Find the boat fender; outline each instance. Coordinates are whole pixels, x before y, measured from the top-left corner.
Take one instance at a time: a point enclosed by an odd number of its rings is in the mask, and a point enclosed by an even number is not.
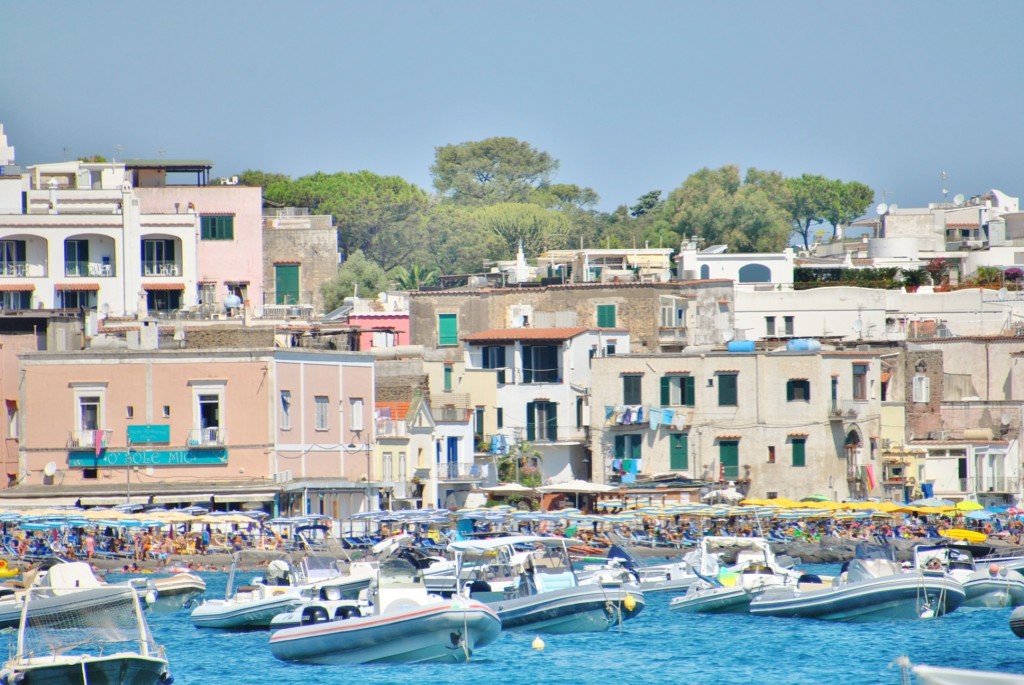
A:
[[[163,671],[159,677],[159,682],[163,685],[172,685],[174,681],[174,678],[170,671]]]
[[[637,603],[635,598],[631,594],[627,594],[623,601],[623,606],[628,612],[632,612],[636,607]]]
[[[274,596],[279,596],[285,594],[286,590],[282,589],[277,589],[272,592],[273,597]]]
[[[543,651],[545,647],[545,644],[543,640],[540,636],[536,636],[532,642],[531,646],[534,650],[539,651]]]
[[[25,678],[25,674],[22,672],[13,671],[5,669],[6,670],[0,671],[0,683],[7,685],[17,685],[24,682]]]

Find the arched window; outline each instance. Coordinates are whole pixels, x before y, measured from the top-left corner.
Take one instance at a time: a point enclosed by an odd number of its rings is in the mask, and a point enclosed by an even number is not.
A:
[[[738,281],[741,283],[764,283],[771,282],[771,272],[769,268],[762,264],[746,264],[739,269],[739,277]]]

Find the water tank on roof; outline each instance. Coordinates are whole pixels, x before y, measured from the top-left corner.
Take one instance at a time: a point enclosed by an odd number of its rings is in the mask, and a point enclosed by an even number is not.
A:
[[[755,345],[754,341],[742,340],[738,341],[731,341],[727,343],[727,351],[735,353],[748,352],[753,352],[755,349]]]
[[[815,339],[792,339],[787,342],[786,347],[787,351],[821,351],[821,342]]]

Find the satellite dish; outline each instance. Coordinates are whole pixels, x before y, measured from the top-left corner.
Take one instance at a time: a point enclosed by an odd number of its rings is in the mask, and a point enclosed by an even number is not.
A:
[[[50,460],[45,466],[43,472],[46,477],[53,477],[57,472],[58,467],[56,463]]]
[[[863,331],[864,325],[862,319],[858,319],[853,322],[853,330],[859,333]]]
[[[954,205],[959,206],[964,203],[965,197],[963,193],[959,193],[954,196],[953,201]]]
[[[1011,417],[1005,414],[1001,416],[1000,421],[1003,426],[1007,426],[1010,425],[1011,421]]]
[[[895,203],[891,203],[893,204],[890,204],[888,209],[890,213],[894,213],[897,208],[898,210],[898,205]]]
[[[726,342],[733,340],[735,333],[734,329],[728,328],[723,331],[723,337]]]
[[[875,209],[876,214],[880,216],[885,214],[889,208],[887,204],[883,202],[878,204]]]

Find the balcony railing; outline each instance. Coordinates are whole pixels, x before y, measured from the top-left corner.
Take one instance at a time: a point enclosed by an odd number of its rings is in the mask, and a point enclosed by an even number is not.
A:
[[[442,463],[438,465],[438,476],[440,480],[478,480],[482,479],[481,470],[479,465],[454,462]]]
[[[106,263],[101,263],[81,261],[67,261],[65,264],[65,277],[110,277],[115,275],[112,264]]]
[[[406,420],[378,420],[376,423],[376,431],[378,439],[383,438],[402,438],[408,436],[408,426]]]
[[[23,262],[7,262],[5,263],[0,263],[0,277],[24,277],[28,275],[27,263]]]
[[[142,276],[178,276],[180,271],[177,263],[170,261],[144,261],[142,264]]]
[[[216,427],[209,427],[207,428],[189,430],[188,443],[188,447],[220,447],[226,445],[227,439],[226,429]]]
[[[101,448],[106,448],[111,435],[111,430],[94,430],[70,431],[67,444],[67,449],[95,449],[98,441]]]
[[[659,327],[658,332],[659,343],[666,344],[672,344],[677,343],[681,344],[687,342],[687,327]]]
[[[992,477],[988,478],[975,478],[959,479],[958,483],[962,493],[969,494],[1000,493],[1013,493],[1019,490],[1021,483],[1020,478],[1006,477]]]

